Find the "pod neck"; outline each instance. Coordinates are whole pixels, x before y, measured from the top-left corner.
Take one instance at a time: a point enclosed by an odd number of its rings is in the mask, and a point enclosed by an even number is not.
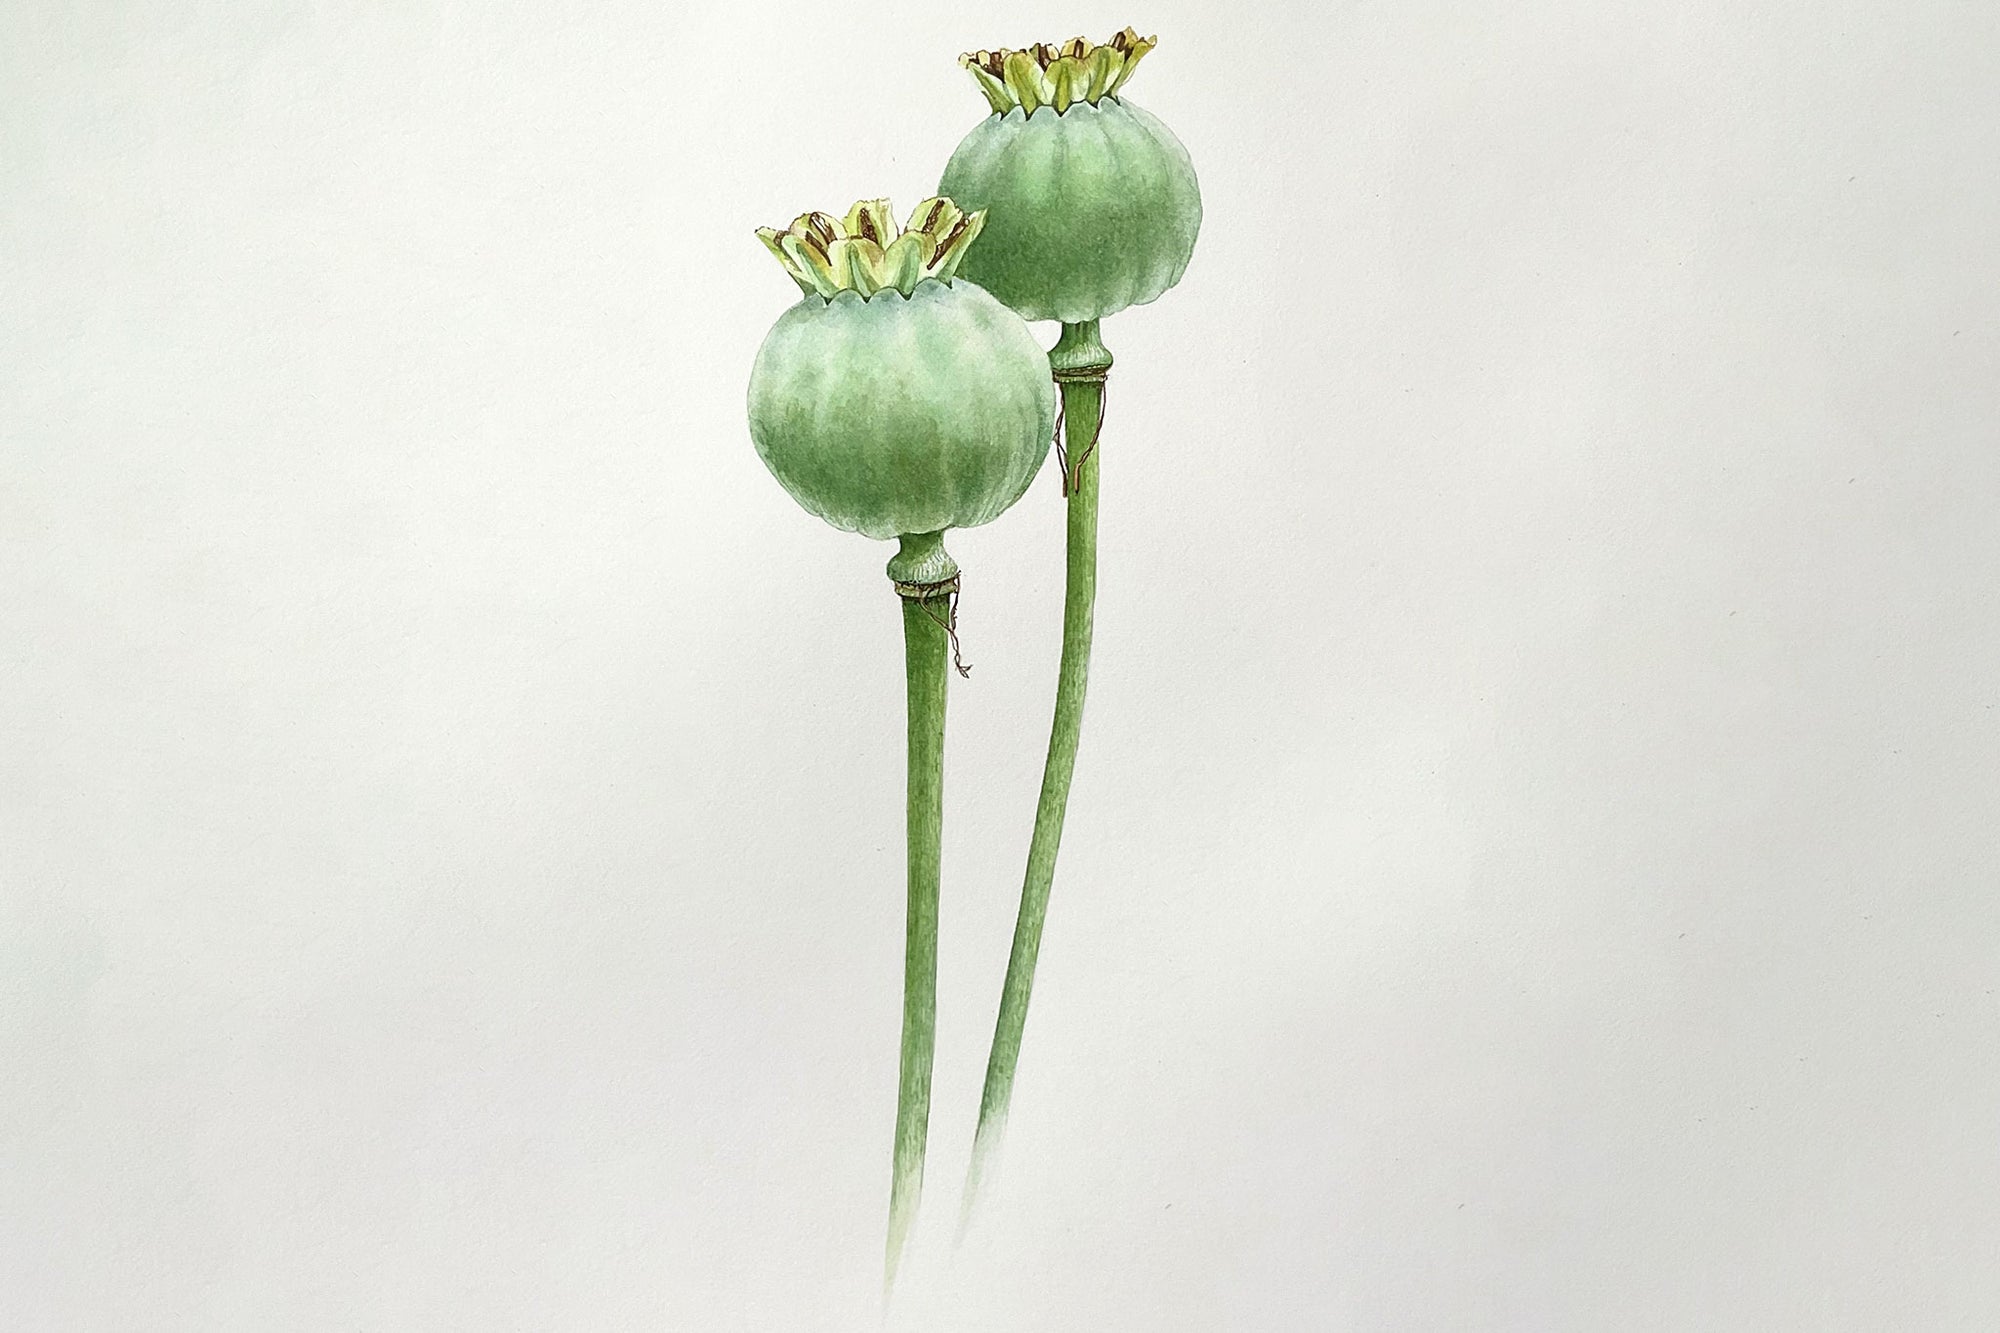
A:
[[[887,571],[897,595],[902,599],[907,625],[911,616],[927,617],[942,630],[950,643],[952,667],[962,676],[970,676],[970,667],[964,663],[956,629],[957,601],[960,588],[959,567],[944,547],[941,532],[901,535],[898,553],[888,562]]]
[[[1057,382],[1104,382],[1112,363],[1112,356],[1101,340],[1098,319],[1073,323],[1064,322],[1058,341],[1048,355],[1053,375]]]
[[[899,550],[888,563],[886,571],[899,596],[923,601],[957,591],[959,567],[944,547],[942,531],[921,534],[904,534],[899,539]]]

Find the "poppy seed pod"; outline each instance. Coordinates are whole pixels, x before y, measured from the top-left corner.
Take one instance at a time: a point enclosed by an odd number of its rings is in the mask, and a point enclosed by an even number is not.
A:
[[[1022,495],[1050,448],[1056,407],[1045,354],[1019,316],[957,273],[984,219],[940,197],[918,205],[906,229],[897,229],[886,200],[858,202],[842,220],[820,213],[803,215],[787,230],[758,233],[805,293],[766,336],[753,366],[748,398],[750,428],[757,450],[772,473],[802,506],[836,527],[881,539],[980,525],[998,517]]]
[[[947,650],[962,675],[955,625],[960,569],[942,544],[945,529],[980,525],[998,516],[1020,497],[1051,448],[1057,393],[1042,349],[1019,316],[957,273],[985,218],[939,196],[919,204],[905,228],[897,227],[886,200],[859,201],[843,218],[808,212],[786,229],[757,233],[801,289],[802,299],[778,320],[757,352],[748,393],[749,424],[757,450],[773,474],[802,506],[839,528],[900,542],[886,570],[902,607],[907,688],[906,911],[903,1018],[885,1272],[891,1283],[917,1212],[923,1181],[934,1057]]]
[[[1138,63],[1156,44],[1128,28],[1100,46],[1078,38],[1059,47],[1044,43],[1024,50],[983,51],[961,56],[994,112],[964,138],[945,169],[939,192],[989,216],[981,244],[965,261],[964,273],[1026,318],[1081,323],[1152,301],[1178,282],[1189,261],[1202,218],[1199,189],[1188,152],[1160,120],[1118,95]]]
[[[1079,748],[1094,633],[1105,396],[1113,358],[1102,337],[1101,322],[1129,306],[1152,301],[1180,280],[1191,256],[1201,221],[1200,193],[1188,154],[1166,126],[1121,96],[1134,68],[1156,45],[1128,28],[1099,46],[1082,40],[961,56],[994,113],[963,139],[943,173],[941,191],[989,216],[981,243],[962,271],[1026,318],[1060,320],[1063,329],[1047,360],[1063,404],[1062,485],[1066,511],[1062,645],[1047,753],[1009,960],[990,1050],[964,1200],[970,1209],[1007,1118]]]

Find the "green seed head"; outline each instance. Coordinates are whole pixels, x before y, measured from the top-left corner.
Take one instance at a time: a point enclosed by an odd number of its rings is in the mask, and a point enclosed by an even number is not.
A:
[[[971,282],[950,277],[978,225],[945,199],[920,205],[909,229],[881,243],[887,202],[860,203],[824,244],[822,229],[836,226],[825,214],[808,214],[785,233],[761,234],[806,293],[774,326],[758,352],[749,387],[749,424],[758,452],[777,479],[803,507],[839,528],[881,538],[975,526],[999,516],[1021,496],[1051,447],[1056,396],[1045,354],[1022,319]],[[916,235],[932,269],[912,273],[890,264],[895,247]],[[851,258],[834,260],[842,239],[863,240],[876,248],[844,251]],[[945,240],[926,226],[934,209]]]
[[[1058,48],[1044,44],[1021,51],[978,52],[963,57],[994,112],[963,139],[945,170],[940,192],[988,216],[979,246],[964,258],[962,272],[1027,318],[1083,322],[1154,300],[1181,279],[1201,225],[1201,202],[1192,162],[1177,138],[1157,119],[1118,94],[1138,62],[1154,46],[1128,29],[1104,45],[1092,46],[1077,39]]]

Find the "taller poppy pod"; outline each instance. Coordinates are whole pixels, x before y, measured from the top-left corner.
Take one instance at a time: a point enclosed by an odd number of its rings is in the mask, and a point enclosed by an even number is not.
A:
[[[969,1208],[1005,1124],[1079,743],[1093,631],[1096,584],[1099,444],[1111,356],[1100,336],[1101,320],[1158,297],[1182,279],[1202,221],[1200,193],[1189,154],[1171,130],[1122,94],[1139,63],[1157,44],[1128,28],[1100,45],[1083,40],[971,53],[960,58],[987,100],[991,114],[964,137],[944,170],[940,191],[987,214],[985,234],[963,271],[1026,318],[1061,320],[1062,333],[1048,360],[1063,401],[1062,483],[1068,506],[1063,644],[1053,722],[1016,928],[987,1071],[966,1197]]]
[[[985,210],[989,219],[980,245],[963,272],[1025,317],[1081,324],[1154,300],[1180,280],[1191,257],[1201,221],[1200,192],[1188,152],[1165,124],[1120,94],[1141,61],[1157,44],[1128,28],[1100,46],[1078,38],[1062,45],[970,53],[960,58],[986,97],[993,113],[965,136],[946,167],[939,189],[965,208]]]

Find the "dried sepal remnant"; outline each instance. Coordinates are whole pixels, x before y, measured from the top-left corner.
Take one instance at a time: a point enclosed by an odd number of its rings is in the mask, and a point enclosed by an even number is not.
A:
[[[1102,97],[1116,93],[1130,77],[1140,60],[1157,45],[1157,37],[1142,38],[1129,26],[1103,44],[1093,44],[1078,36],[1059,46],[1043,42],[1022,50],[980,51],[961,55],[960,64],[971,72],[995,113],[1004,114],[1019,106],[1029,115],[1042,106],[1053,106],[1059,115],[1078,102],[1096,103]]]
[[[857,201],[842,218],[816,211],[800,215],[787,229],[761,228],[756,233],[806,294],[830,300],[840,291],[852,290],[865,299],[892,289],[907,298],[926,277],[949,283],[986,217],[983,210],[966,213],[945,197],[934,197],[919,204],[899,228],[887,199]]]

